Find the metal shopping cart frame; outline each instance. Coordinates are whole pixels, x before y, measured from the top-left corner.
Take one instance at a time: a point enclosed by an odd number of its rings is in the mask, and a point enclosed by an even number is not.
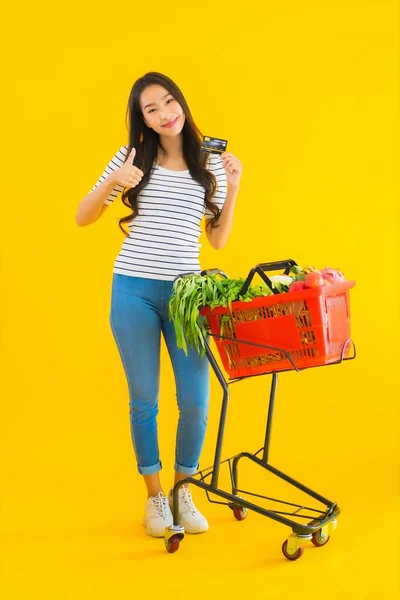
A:
[[[324,546],[329,540],[331,534],[337,526],[337,519],[340,514],[340,509],[337,502],[332,501],[269,464],[269,451],[278,379],[278,373],[294,370],[298,372],[304,369],[298,367],[288,352],[281,348],[215,334],[209,332],[210,337],[223,340],[233,340],[237,343],[250,345],[283,353],[293,368],[233,378],[227,381],[210,347],[207,337],[203,337],[205,353],[222,389],[222,400],[213,465],[179,481],[173,488],[173,525],[166,528],[164,541],[167,551],[172,553],[177,551],[185,533],[179,519],[179,489],[186,484],[191,484],[205,491],[209,502],[227,506],[231,509],[235,518],[239,521],[245,519],[249,510],[270,518],[291,528],[293,533],[283,542],[282,551],[285,557],[293,561],[303,556],[305,544],[311,541],[315,546]],[[267,421],[263,446],[255,453],[243,452],[221,461],[223,439],[227,412],[230,396],[229,386],[250,377],[257,377],[262,375],[271,375]],[[240,488],[238,478],[239,462],[246,459],[303,492],[326,507],[324,511],[308,506],[254,493]],[[356,358],[356,346],[350,337],[343,343],[339,359],[323,366],[332,366]],[[224,462],[228,464],[231,483],[231,493],[219,488],[220,467]],[[288,506],[287,510],[267,509],[243,498],[240,494],[246,495],[276,503],[281,507]],[[291,260],[277,263],[264,263],[251,270],[252,275],[257,271],[263,278],[264,268],[268,265],[272,271],[271,265],[278,270],[282,265],[297,264]],[[227,275],[219,269],[202,270],[201,275],[216,274]],[[210,493],[217,496],[226,502],[210,499]],[[252,278],[250,274],[242,291],[248,287]],[[175,279],[195,273],[183,273]],[[296,521],[292,518],[303,519],[304,523]],[[348,349],[352,350],[351,356]]]

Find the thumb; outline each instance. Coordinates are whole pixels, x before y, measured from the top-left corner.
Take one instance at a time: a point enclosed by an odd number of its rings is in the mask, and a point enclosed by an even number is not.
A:
[[[133,164],[134,159],[136,154],[136,150],[137,149],[133,148],[132,149],[129,156],[128,161],[129,159],[130,164]]]

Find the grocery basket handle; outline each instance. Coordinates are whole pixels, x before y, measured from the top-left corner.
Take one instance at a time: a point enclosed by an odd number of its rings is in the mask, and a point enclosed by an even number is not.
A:
[[[271,290],[273,294],[279,294],[279,292],[273,285],[271,281],[265,273],[265,271],[273,271],[283,269],[285,274],[288,275],[290,271],[293,266],[297,266],[297,263],[292,259],[285,260],[267,263],[260,263],[250,270],[249,274],[238,295],[238,297],[246,293],[255,274],[258,273]]]
[[[290,271],[293,266],[298,266],[296,262],[292,259],[288,259],[286,260],[278,261],[267,263],[262,263],[257,265],[265,271],[272,271],[281,269],[285,269],[284,275],[288,275]]]
[[[221,270],[217,268],[211,268],[213,269],[202,270],[201,272],[201,276],[209,275],[220,274],[224,277],[227,278],[229,278],[227,274]]]

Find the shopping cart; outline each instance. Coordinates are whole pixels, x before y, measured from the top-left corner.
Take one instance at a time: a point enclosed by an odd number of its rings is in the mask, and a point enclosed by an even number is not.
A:
[[[255,298],[249,302],[233,301],[231,307],[204,308],[200,309],[209,335],[213,337],[224,368],[230,377],[227,382],[210,348],[207,336],[203,337],[206,355],[223,390],[223,394],[214,461],[212,466],[176,483],[173,489],[173,525],[165,529],[165,547],[169,553],[176,552],[184,535],[184,528],[180,525],[178,494],[181,486],[190,483],[204,490],[210,502],[229,506],[238,522],[245,519],[249,509],[290,527],[292,532],[282,546],[283,555],[291,561],[302,557],[305,544],[310,541],[316,546],[325,546],[336,526],[340,510],[338,504],[317,493],[269,464],[268,460],[273,413],[279,372],[289,371],[337,364],[356,358],[356,347],[350,336],[349,290],[356,284],[351,281],[316,288],[278,294],[266,273],[283,269],[286,275],[297,262],[291,259],[277,262],[259,264],[251,269],[238,296],[245,294],[255,274],[259,274],[272,291],[273,295]],[[221,462],[222,443],[229,398],[229,386],[247,378],[264,374],[272,374],[269,398],[269,404],[264,446],[255,453],[242,452]],[[247,459],[318,501],[325,508],[316,508],[265,496],[241,489],[238,483],[238,467],[241,459]],[[220,465],[228,463],[231,485],[231,493],[219,488]],[[276,507],[267,509],[245,499],[241,494],[270,501]],[[229,277],[219,269],[202,270],[201,275],[218,274],[223,277]],[[226,502],[211,500],[210,493],[221,498]],[[182,273],[178,278],[192,273]]]

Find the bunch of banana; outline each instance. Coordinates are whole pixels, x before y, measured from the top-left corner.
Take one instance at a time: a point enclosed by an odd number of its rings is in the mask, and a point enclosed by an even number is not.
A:
[[[301,272],[306,275],[309,273],[313,272],[318,270],[313,266],[306,266],[308,267],[303,267]]]

